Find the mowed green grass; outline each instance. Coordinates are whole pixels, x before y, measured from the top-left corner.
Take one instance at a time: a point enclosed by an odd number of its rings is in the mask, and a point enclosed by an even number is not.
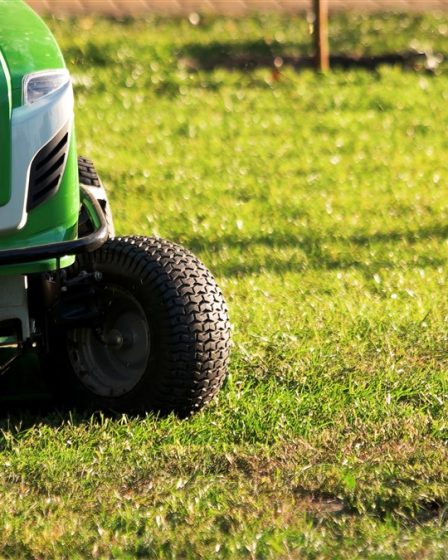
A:
[[[194,27],[186,19],[112,23],[104,20],[51,21],[77,84],[77,128],[80,153],[93,158],[110,192],[119,234],[161,235],[189,246],[213,270],[228,300],[233,328],[233,351],[229,378],[218,399],[203,412],[187,421],[170,418],[113,418],[57,415],[3,419],[0,443],[0,556],[18,558],[203,558],[418,559],[447,557],[448,453],[448,241],[448,76],[443,65],[437,76],[385,67],[374,73],[359,70],[335,71],[325,76],[283,69],[280,81],[274,81],[271,70],[189,72],[187,61],[193,53],[207,56],[221,49],[234,52],[308,53],[309,37],[305,19],[271,17],[240,19],[204,19]],[[448,16],[340,16],[332,20],[332,44],[337,51],[374,53],[419,48],[448,52]]]

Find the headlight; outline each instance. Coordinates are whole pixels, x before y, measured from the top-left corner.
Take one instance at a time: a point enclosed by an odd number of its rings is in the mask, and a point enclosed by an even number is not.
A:
[[[56,91],[69,82],[70,82],[70,76],[68,71],[64,69],[58,70],[51,70],[29,74],[24,77],[23,84],[23,103],[29,105]]]

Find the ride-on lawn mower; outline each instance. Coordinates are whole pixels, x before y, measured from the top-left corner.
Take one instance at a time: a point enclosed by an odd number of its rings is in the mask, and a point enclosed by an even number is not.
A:
[[[45,24],[22,0],[0,0],[0,345],[14,350],[0,367],[4,372],[19,354],[32,350],[38,354],[51,392],[65,403],[91,408],[127,412],[153,411],[187,416],[207,404],[218,391],[226,375],[229,351],[229,326],[225,301],[211,274],[200,261],[183,247],[162,239],[142,237],[114,237],[112,216],[106,193],[91,162],[77,155],[73,118],[73,95],[71,82],[58,46]]]

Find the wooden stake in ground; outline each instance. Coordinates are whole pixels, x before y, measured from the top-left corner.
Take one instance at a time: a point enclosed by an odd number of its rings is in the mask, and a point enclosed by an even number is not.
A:
[[[329,69],[329,54],[328,31],[328,0],[313,0],[314,16],[315,16],[314,23],[314,36],[316,60],[316,65],[317,69],[324,72]]]

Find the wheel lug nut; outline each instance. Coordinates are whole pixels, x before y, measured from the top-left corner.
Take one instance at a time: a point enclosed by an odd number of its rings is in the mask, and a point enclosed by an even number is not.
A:
[[[103,338],[104,342],[107,346],[117,347],[121,347],[123,344],[124,339],[123,338],[122,334],[117,330],[112,330],[107,333]]]

